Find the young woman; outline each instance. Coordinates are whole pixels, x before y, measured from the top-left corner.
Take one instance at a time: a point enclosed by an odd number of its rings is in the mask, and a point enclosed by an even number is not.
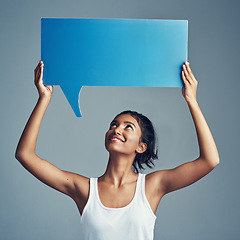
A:
[[[191,70],[188,61],[183,65],[182,78],[185,85],[182,89],[182,93],[189,107],[195,126],[198,139],[200,154],[196,160],[183,164],[173,169],[156,171],[146,175],[138,172],[138,168],[141,170],[143,163],[150,167],[153,163],[153,159],[157,158],[154,130],[149,119],[141,114],[130,111],[123,112],[116,116],[111,123],[105,137],[105,145],[109,155],[109,160],[105,173],[99,178],[89,178],[73,173],[61,170],[50,163],[36,155],[35,150],[39,130],[43,117],[52,95],[53,86],[43,86],[43,64],[41,60],[35,70],[35,82],[39,95],[38,101],[28,121],[20,139],[16,152],[16,157],[23,166],[38,179],[53,188],[71,197],[75,202],[81,215],[81,223],[83,227],[83,235],[85,240],[118,240],[123,239],[152,240],[155,221],[155,213],[162,197],[168,193],[187,186],[195,182],[207,174],[219,164],[219,155],[212,135],[197,102],[196,95],[198,83]]]

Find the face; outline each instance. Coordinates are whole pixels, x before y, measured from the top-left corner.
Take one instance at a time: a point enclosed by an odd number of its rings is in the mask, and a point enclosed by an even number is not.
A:
[[[110,152],[118,152],[123,154],[132,155],[136,155],[137,153],[141,153],[145,151],[146,149],[146,144],[141,142],[141,129],[136,119],[131,116],[132,115],[126,114],[122,114],[124,115],[121,115],[116,118],[111,122],[110,127],[105,136],[105,143],[106,149]]]

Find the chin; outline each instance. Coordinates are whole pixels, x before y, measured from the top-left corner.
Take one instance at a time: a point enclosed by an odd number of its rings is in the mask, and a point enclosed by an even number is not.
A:
[[[120,148],[116,146],[109,144],[111,145],[105,145],[106,150],[110,153],[121,153],[119,154],[124,153],[123,149],[118,149]]]

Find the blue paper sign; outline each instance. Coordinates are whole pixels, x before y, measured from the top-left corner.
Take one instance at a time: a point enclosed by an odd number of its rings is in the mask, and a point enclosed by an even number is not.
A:
[[[151,87],[184,87],[181,77],[181,66],[187,59],[188,24],[188,20],[168,20],[134,19],[85,19],[41,18],[41,58],[44,63],[44,77],[43,81],[45,85],[60,85],[61,88],[77,117],[81,117],[79,105],[79,94],[82,86],[128,86]]]

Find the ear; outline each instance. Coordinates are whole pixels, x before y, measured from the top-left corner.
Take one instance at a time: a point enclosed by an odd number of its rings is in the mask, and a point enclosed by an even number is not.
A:
[[[140,141],[139,146],[136,150],[137,153],[142,153],[146,151],[147,149],[147,144],[142,142],[141,142]]]

